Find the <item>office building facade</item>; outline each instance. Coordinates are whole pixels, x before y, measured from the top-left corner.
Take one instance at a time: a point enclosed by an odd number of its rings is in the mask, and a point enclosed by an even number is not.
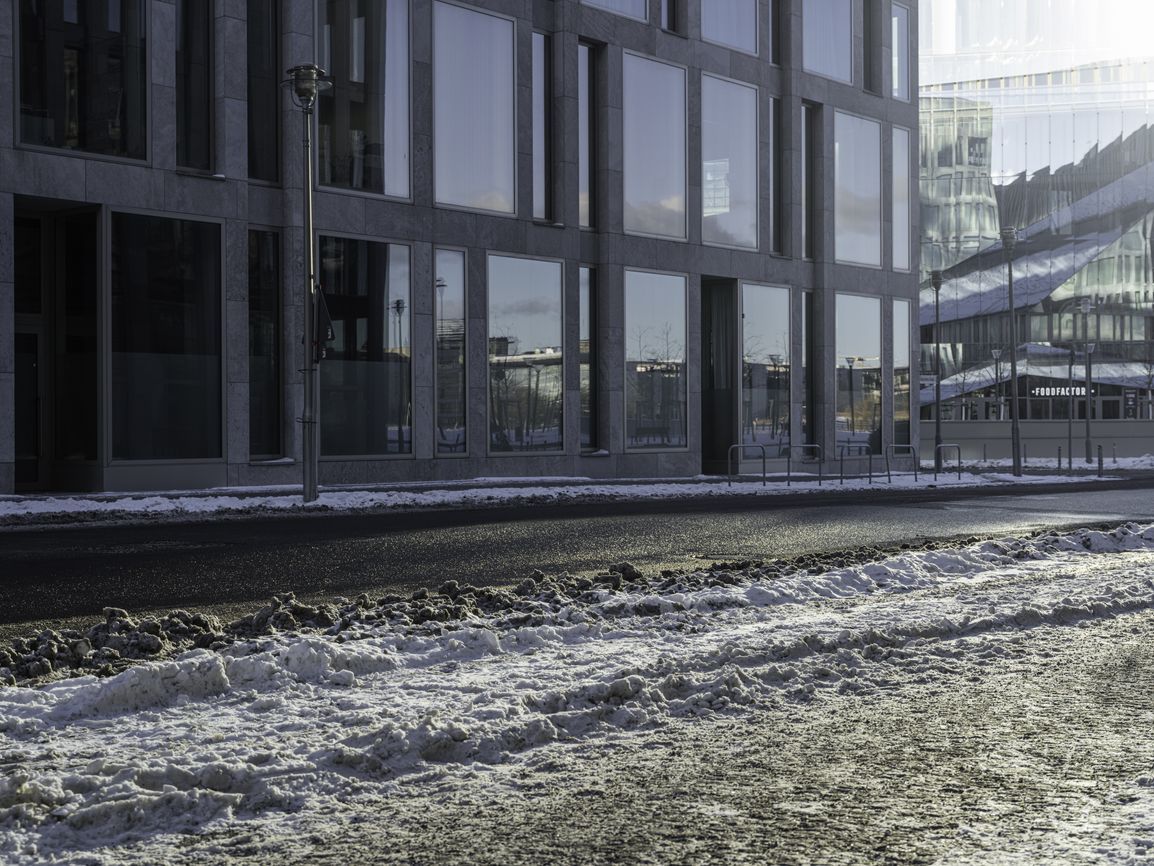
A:
[[[1089,17],[1081,5],[1063,0],[1009,4],[945,2],[923,10],[921,111],[922,291],[920,304],[923,436],[931,432],[935,403],[933,379],[940,369],[944,438],[962,445],[968,457],[1009,456],[1010,345],[1017,349],[1019,407],[1027,456],[1054,464],[1058,451],[1083,463],[1103,446],[1105,456],[1150,453],[1154,422],[1154,356],[1151,351],[1154,266],[1150,244],[1154,217],[1154,68],[1151,53],[1136,32],[1152,13],[1146,5],[1116,0]],[[1011,335],[1007,254],[999,235],[1006,226],[1017,229],[1018,241],[1011,252],[1016,332]],[[944,273],[937,308],[928,272],[934,268]]]
[[[0,7],[0,60],[11,72],[0,120],[0,491],[161,489],[299,483],[303,400],[304,118],[282,84],[286,67],[317,62],[332,80],[313,112],[314,229],[323,324],[319,382],[320,483],[329,485],[503,476],[671,477],[723,471],[733,444],[781,463],[792,445],[797,456],[902,452],[917,436],[910,409],[917,291],[915,161],[917,3],[883,0],[371,0],[6,0]]]

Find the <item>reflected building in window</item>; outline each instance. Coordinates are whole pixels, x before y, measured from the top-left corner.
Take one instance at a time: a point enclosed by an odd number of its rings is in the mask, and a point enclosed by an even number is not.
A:
[[[1010,346],[1017,348],[1019,407],[1027,441],[1043,439],[1048,455],[1071,446],[1080,458],[1087,417],[1093,437],[1109,437],[1121,452],[1149,449],[1138,441],[1154,414],[1154,360],[1150,339],[1154,269],[1150,240],[1154,222],[1154,52],[1134,34],[1152,17],[1148,4],[1110,3],[1090,17],[1081,3],[1027,1],[996,25],[968,3],[923,9],[920,108],[921,281],[921,416],[953,424],[949,441],[961,441],[972,455],[980,452],[979,438],[991,439],[998,455],[1008,456],[1008,437],[996,432],[1010,416]],[[1018,230],[1012,260],[1017,331],[1011,334],[1006,255],[999,234],[1007,226]],[[928,271],[943,271],[938,324]],[[940,361],[943,404],[935,407],[932,374]]]

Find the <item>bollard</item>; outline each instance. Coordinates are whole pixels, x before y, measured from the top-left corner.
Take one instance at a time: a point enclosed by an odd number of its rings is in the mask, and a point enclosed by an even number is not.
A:
[[[844,485],[845,476],[844,467],[844,461],[845,457],[844,450],[840,456],[840,483]]]
[[[1027,446],[1025,442],[1021,443],[1022,459],[1022,464],[1024,468],[1028,461],[1028,451]]]
[[[1062,467],[1062,450],[1061,446],[1058,446],[1057,459],[1057,470],[1060,471]]]
[[[873,483],[873,455],[872,450],[868,456],[868,474],[869,484],[872,485]]]
[[[983,443],[982,447],[983,449],[983,455],[982,459],[983,463],[988,462],[987,451],[987,444]]]
[[[1103,448],[1102,444],[1097,446],[1098,464],[1098,476],[1102,477],[1104,473],[1103,468],[1104,461],[1103,456]]]
[[[1118,461],[1117,454],[1117,446],[1115,441],[1112,445],[1112,456],[1113,464],[1117,465]]]

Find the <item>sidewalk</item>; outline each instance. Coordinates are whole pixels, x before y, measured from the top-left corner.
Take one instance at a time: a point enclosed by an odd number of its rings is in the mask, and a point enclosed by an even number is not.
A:
[[[1148,479],[1154,484],[1154,473],[1148,466],[1108,468],[1103,478],[1093,468],[1070,473],[1036,467],[1017,479],[999,465],[945,471],[935,481],[932,468],[922,470],[917,478],[910,472],[844,478],[796,472],[789,481],[784,474],[770,475],[764,485],[759,475],[729,480],[714,475],[673,479],[497,478],[322,487],[317,502],[302,504],[299,486],[216,488],[212,489],[119,493],[0,495],[0,529],[114,521],[147,522],[160,519],[209,519],[286,513],[295,514],[374,510],[464,509],[541,504],[565,504],[707,498],[839,495],[865,500],[862,494],[954,488],[1027,489],[1043,486],[1104,483]]]

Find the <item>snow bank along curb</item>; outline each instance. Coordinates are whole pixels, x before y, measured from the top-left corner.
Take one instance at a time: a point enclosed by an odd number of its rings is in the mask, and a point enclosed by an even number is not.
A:
[[[1099,481],[1104,479],[1059,474],[1016,477],[1004,472],[961,473],[945,471],[935,481],[932,473],[922,472],[917,481],[912,474],[894,473],[890,484],[884,474],[875,475],[873,483],[864,478],[847,479],[843,485],[836,476],[827,476],[820,485],[816,476],[796,474],[791,485],[775,480],[764,486],[760,481],[740,480],[735,482],[696,480],[629,484],[579,483],[407,490],[332,490],[322,492],[315,503],[302,504],[299,494],[212,493],[195,495],[163,494],[92,499],[85,497],[33,497],[0,499],[0,527],[99,520],[138,520],[165,517],[202,517],[249,513],[275,513],[440,508],[471,508],[521,504],[687,499],[709,497],[803,495],[818,492],[855,492],[892,489],[958,488],[993,485],[1031,485]]]
[[[1111,531],[1091,530],[896,552],[886,558],[782,564],[736,563],[689,574],[642,575],[626,563],[593,578],[532,576],[513,590],[474,589],[447,580],[438,591],[309,607],[287,596],[226,627],[192,612],[156,621],[161,633],[113,608],[90,642],[120,637],[126,652],[146,634],[173,643],[169,635],[185,628],[198,646],[103,677],[87,675],[34,688],[0,687],[0,860],[22,863],[83,849],[238,822],[291,821],[296,812],[370,795],[386,795],[393,780],[410,772],[508,761],[527,751],[742,706],[806,700],[825,690],[864,694],[926,679],[927,674],[1010,655],[1028,629],[1099,619],[1154,606],[1154,527],[1127,525]]]

